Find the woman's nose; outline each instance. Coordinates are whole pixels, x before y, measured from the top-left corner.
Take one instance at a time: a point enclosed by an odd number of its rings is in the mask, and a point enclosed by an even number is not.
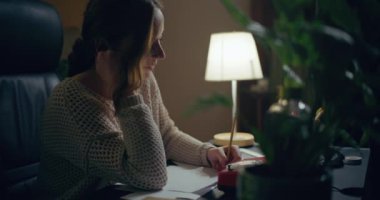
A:
[[[155,42],[152,46],[151,55],[153,58],[164,59],[166,56],[165,52],[162,46],[159,42]]]

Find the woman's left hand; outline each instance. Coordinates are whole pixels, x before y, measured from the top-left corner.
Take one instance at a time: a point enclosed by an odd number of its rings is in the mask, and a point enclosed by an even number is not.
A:
[[[209,149],[207,153],[207,158],[209,161],[211,165],[211,167],[219,171],[225,169],[225,166],[229,163],[240,161],[241,159],[239,148],[238,146],[234,145],[232,145],[231,148],[230,158],[229,159],[227,158],[228,148],[227,146],[220,147],[214,148]]]

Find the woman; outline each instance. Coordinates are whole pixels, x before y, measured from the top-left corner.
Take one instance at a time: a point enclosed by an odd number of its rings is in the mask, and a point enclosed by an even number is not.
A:
[[[179,130],[170,118],[162,100],[156,81],[152,72],[159,60],[166,57],[161,43],[164,27],[164,20],[160,4],[155,0],[90,0],[85,13],[82,29],[82,38],[78,39],[69,58],[71,77],[64,80],[56,87],[48,103],[42,124],[41,142],[42,146],[41,172],[39,177],[53,196],[63,198],[85,198],[90,192],[113,182],[121,182],[136,187],[149,190],[161,189],[167,182],[166,161],[168,159],[195,165],[210,166],[216,169],[224,168],[227,162],[224,148],[217,148],[209,144],[201,142]],[[235,146],[231,161],[241,160],[238,151]]]

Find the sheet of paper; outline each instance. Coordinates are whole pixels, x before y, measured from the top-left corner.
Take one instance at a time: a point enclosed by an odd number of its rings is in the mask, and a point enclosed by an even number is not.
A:
[[[162,189],[166,190],[183,192],[187,192],[191,193],[212,185],[217,183],[217,173],[214,169],[210,168],[200,167],[189,165],[178,163],[176,162],[177,166],[173,165],[167,167],[168,175],[168,180],[167,185]]]
[[[149,197],[155,198],[168,199],[197,199],[201,196],[193,193],[200,190],[211,186],[216,184],[217,180],[217,173],[214,169],[210,168],[201,167],[179,163],[175,163],[178,165],[171,165],[167,167],[168,177],[168,181],[166,185],[162,190],[153,192],[141,191],[135,190],[131,190],[131,188],[122,185],[117,189],[129,191],[133,191],[134,192],[125,196],[121,197],[122,199],[135,200],[142,200]]]
[[[121,199],[132,200],[160,199],[166,199],[170,200],[179,199],[185,199],[194,200],[200,198],[200,195],[195,194],[191,193],[187,193],[172,191],[160,190],[162,191],[150,192],[138,192],[126,195],[121,197]]]
[[[262,157],[264,156],[261,151],[257,150],[258,151],[253,151],[248,149],[240,148],[241,155],[242,159],[250,158],[255,157]]]

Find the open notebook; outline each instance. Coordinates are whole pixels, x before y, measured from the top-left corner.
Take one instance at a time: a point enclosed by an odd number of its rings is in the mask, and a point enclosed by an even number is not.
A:
[[[179,163],[176,163],[176,165],[170,165],[167,167],[168,177],[168,181],[166,185],[162,190],[158,191],[151,192],[145,191],[137,191],[131,194],[122,197],[122,199],[131,199],[136,200],[145,199],[149,197],[169,199],[176,199],[180,198],[185,199],[197,199],[203,194],[196,194],[196,192],[208,187],[215,185],[217,181],[217,173],[214,169],[210,168],[196,166]]]
[[[217,180],[217,171],[211,168],[202,167],[190,165],[179,163],[174,163],[177,165],[170,165],[167,167],[168,175],[168,181],[166,186],[162,190],[158,191],[151,192],[143,191],[135,191],[131,194],[121,197],[123,199],[135,200],[139,200],[148,199],[152,197],[157,199],[197,199],[206,192],[210,190],[214,186],[216,186]],[[259,157],[263,155],[259,152],[256,152],[244,149],[241,149],[241,155],[243,159],[253,157]],[[131,191],[128,187],[126,190]]]

